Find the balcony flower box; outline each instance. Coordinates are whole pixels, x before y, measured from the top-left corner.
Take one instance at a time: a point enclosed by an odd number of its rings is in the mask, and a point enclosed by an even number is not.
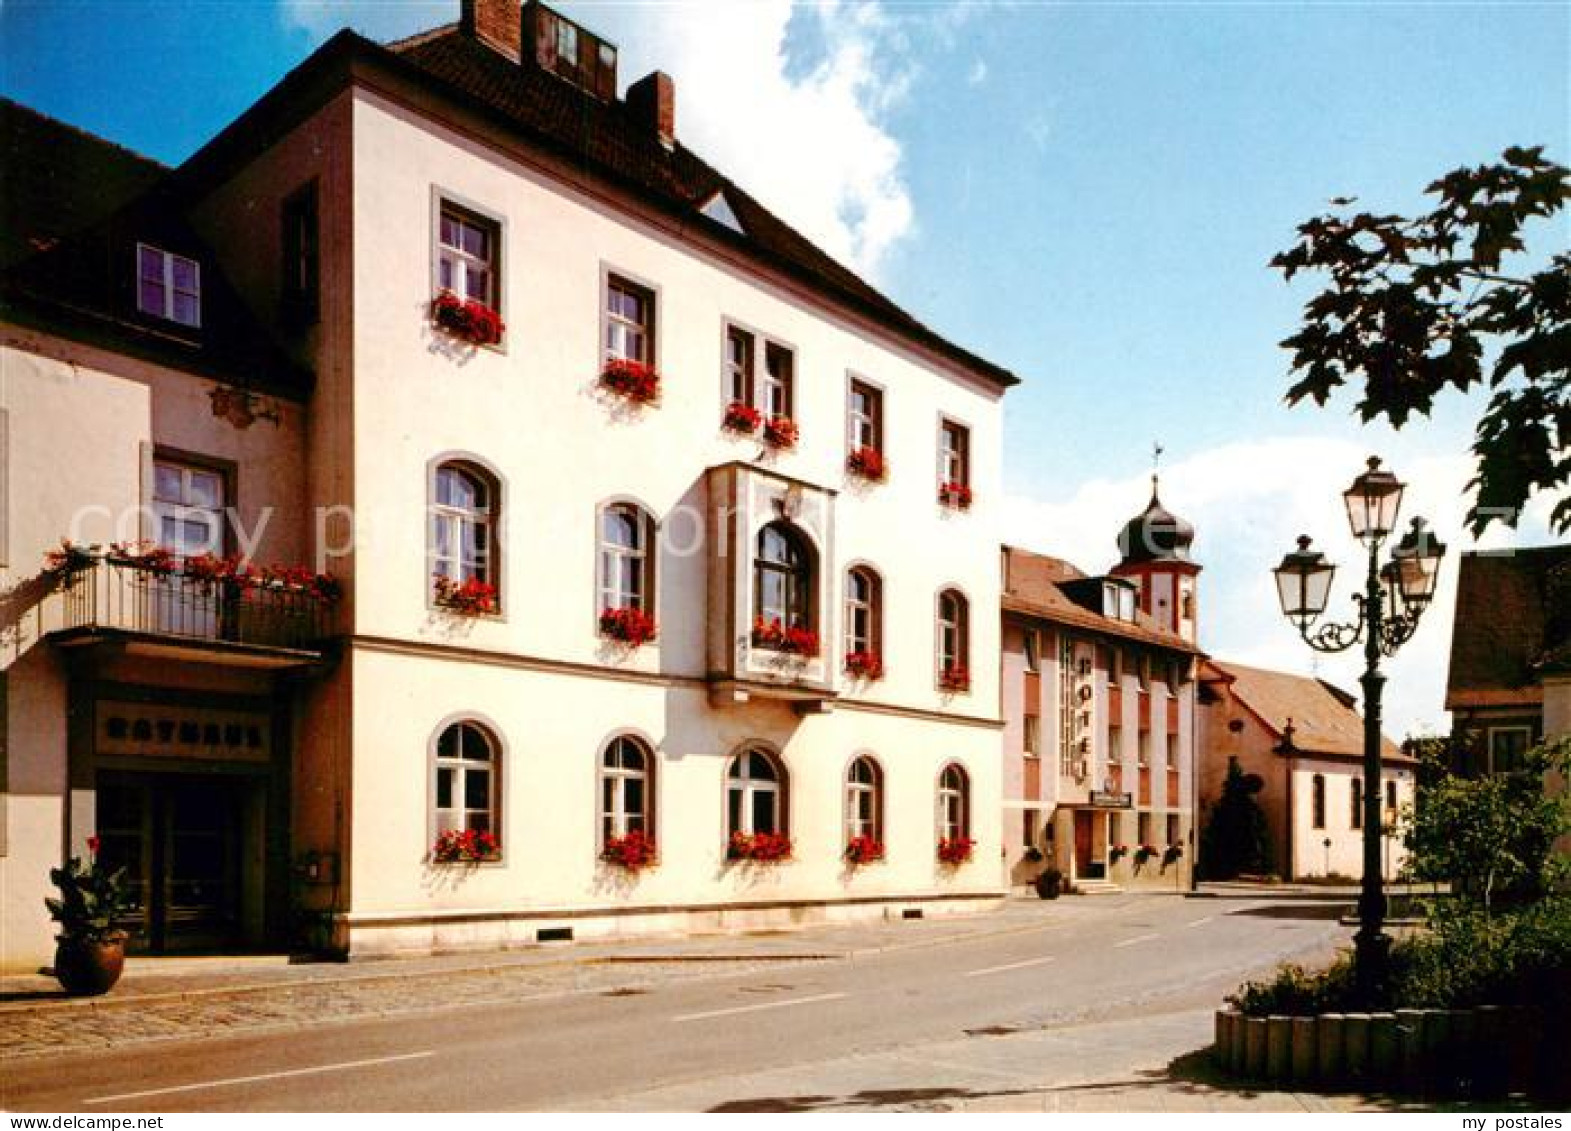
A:
[[[847,458],[847,467],[849,471],[863,479],[872,482],[883,482],[887,477],[888,471],[886,459],[878,449],[870,446],[861,446],[852,450]]]
[[[212,587],[221,585],[244,587],[253,584],[259,576],[253,566],[238,555],[221,556],[209,553],[184,558],[181,570],[183,576],[205,587]]]
[[[751,435],[757,431],[763,419],[761,411],[743,402],[735,401],[726,406],[722,419],[722,426],[726,431],[740,435]]]
[[[653,367],[634,359],[612,359],[607,361],[600,375],[600,384],[611,392],[635,404],[652,404],[660,398],[660,376]]]
[[[602,611],[599,622],[601,636],[636,648],[656,639],[658,632],[656,622],[653,616],[641,609],[630,607],[626,608],[608,608]]]
[[[799,438],[799,430],[795,421],[786,416],[772,416],[765,420],[763,435],[766,444],[777,449],[788,450],[796,448]]]
[[[817,634],[807,629],[796,626],[786,627],[777,619],[766,622],[761,617],[755,621],[752,633],[752,643],[756,648],[809,658],[816,657],[820,651],[820,642]]]
[[[973,491],[968,485],[954,481],[947,481],[939,485],[938,492],[938,502],[943,506],[951,509],[968,510],[973,502]]]
[[[431,303],[431,320],[445,332],[479,346],[494,345],[501,341],[505,326],[499,314],[479,301],[461,299],[450,291],[442,291]]]
[[[878,653],[869,651],[857,651],[846,654],[844,662],[845,671],[851,678],[870,681],[876,681],[883,677],[884,669],[881,657]]]
[[[738,831],[731,834],[727,849],[727,860],[760,863],[776,863],[788,860],[792,857],[793,844],[790,837],[780,833],[746,833]]]
[[[870,836],[863,835],[851,838],[848,842],[843,855],[845,860],[854,867],[868,864],[885,859],[885,847],[882,841]]]
[[[634,874],[658,864],[658,852],[655,840],[641,830],[633,830],[624,835],[607,839],[601,855],[601,860]]]
[[[179,564],[176,555],[168,549],[148,540],[111,543],[108,556],[112,561],[154,574],[167,575],[175,572]]]
[[[975,845],[974,838],[960,836],[953,838],[940,838],[937,847],[937,855],[940,862],[948,867],[956,867],[969,861],[972,857]]]
[[[467,616],[491,615],[498,611],[498,592],[495,586],[473,577],[461,583],[444,575],[433,575],[433,601],[439,606],[454,613]]]
[[[61,539],[58,548],[49,551],[45,554],[44,567],[46,574],[65,575],[91,568],[95,561],[95,551],[77,544],[67,539]]]
[[[487,831],[469,830],[449,830],[440,834],[431,849],[432,862],[445,864],[456,863],[475,863],[497,859],[499,855],[499,842],[493,834]]]
[[[964,693],[969,692],[971,685],[971,677],[967,668],[960,664],[949,664],[939,673],[938,684],[940,690],[949,693]]]

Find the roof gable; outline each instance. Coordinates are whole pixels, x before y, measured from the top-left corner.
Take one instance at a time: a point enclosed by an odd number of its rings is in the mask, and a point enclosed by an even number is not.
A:
[[[1485,706],[1532,706],[1541,702],[1541,673],[1571,658],[1571,544],[1502,551],[1465,553],[1460,561],[1445,705],[1448,710]]]
[[[1364,720],[1356,708],[1356,699],[1344,690],[1323,680],[1213,659],[1206,661],[1207,676],[1227,683],[1232,695],[1260,719],[1277,739],[1283,737],[1288,722],[1292,723],[1294,748],[1304,755],[1323,754],[1361,757],[1364,747]],[[1382,757],[1386,760],[1406,760],[1400,746],[1382,735]]]

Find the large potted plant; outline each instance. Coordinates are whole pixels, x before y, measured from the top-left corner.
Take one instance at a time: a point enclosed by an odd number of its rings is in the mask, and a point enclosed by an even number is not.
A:
[[[99,839],[95,836],[88,839],[88,861],[72,856],[64,867],[51,869],[50,876],[61,896],[44,900],[52,917],[59,925],[54,973],[67,993],[73,996],[96,996],[109,992],[123,972],[127,933],[116,926],[116,921],[132,906],[123,868],[110,871],[98,861]]]

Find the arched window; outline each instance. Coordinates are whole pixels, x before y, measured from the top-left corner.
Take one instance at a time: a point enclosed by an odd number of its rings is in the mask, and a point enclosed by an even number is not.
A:
[[[473,831],[500,835],[499,807],[500,747],[494,736],[481,724],[471,721],[460,721],[447,726],[438,737],[435,756],[434,821],[435,833]]]
[[[882,653],[881,627],[882,613],[881,578],[870,567],[860,566],[847,571],[845,598],[846,651],[848,655],[860,653],[877,657]]]
[[[786,785],[785,776],[779,764],[771,754],[761,748],[751,748],[740,753],[732,759],[727,774],[727,834],[786,833]]]
[[[938,663],[940,684],[947,685],[956,680],[949,678],[958,675],[964,678],[958,682],[968,683],[969,651],[969,624],[968,603],[964,595],[954,589],[947,589],[940,593],[938,604]]]
[[[606,747],[602,760],[602,816],[601,827],[602,843],[635,831],[653,835],[652,798],[654,762],[652,753],[643,742],[630,736],[618,736]]]
[[[938,821],[940,838],[952,841],[969,835],[969,786],[966,772],[957,764],[952,763],[944,767],[939,777],[938,792]]]
[[[1350,805],[1350,828],[1355,829],[1363,829],[1364,789],[1364,783],[1362,777],[1354,777],[1351,782]]]
[[[778,623],[781,627],[814,630],[813,608],[814,576],[813,552],[803,536],[787,522],[775,522],[763,528],[758,535],[755,562],[755,616],[766,624]]]
[[[882,813],[883,805],[881,768],[871,757],[863,756],[855,759],[848,769],[846,781],[846,838],[848,842],[860,836],[882,841]]]
[[[1317,774],[1312,777],[1312,827],[1316,829],[1324,829],[1326,817],[1326,783],[1323,775]]]
[[[460,585],[471,581],[491,585],[497,584],[498,575],[494,533],[500,514],[498,492],[493,478],[471,465],[460,463],[443,463],[435,469],[432,490],[430,544],[431,573]]]
[[[603,507],[600,516],[600,567],[599,588],[601,609],[637,609],[649,613],[653,605],[654,524],[649,515],[635,504],[617,503]]]

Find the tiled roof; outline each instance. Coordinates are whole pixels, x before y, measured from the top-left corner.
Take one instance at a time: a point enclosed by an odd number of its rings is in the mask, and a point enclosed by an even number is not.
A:
[[[1102,615],[1074,601],[1063,586],[1087,579],[1087,575],[1065,560],[1006,546],[1005,586],[1001,604],[1006,611],[1124,639],[1196,655],[1198,650],[1182,637],[1160,628],[1148,614],[1136,611],[1136,622],[1130,623]]]
[[[721,241],[796,277],[883,324],[1003,387],[1018,383],[1013,374],[942,338],[765,208],[757,200],[678,141],[669,149],[632,117],[624,102],[605,102],[537,66],[523,64],[454,27],[440,28],[381,48],[453,92],[504,116],[522,136],[583,168],[634,190],[640,197]],[[743,229],[740,233],[703,211],[719,190]]]
[[[1355,697],[1323,680],[1212,659],[1205,662],[1202,679],[1219,679],[1229,684],[1233,695],[1258,716],[1280,738],[1289,720],[1293,727],[1293,746],[1306,755],[1363,756],[1363,718],[1355,708]],[[1412,762],[1397,744],[1382,735],[1383,761]]]
[[[1445,707],[1449,710],[1488,706],[1531,706],[1541,703],[1540,677],[1545,667],[1562,665],[1571,649],[1571,543],[1503,552],[1463,554],[1460,563]]]
[[[0,316],[35,328],[163,364],[293,396],[304,394],[311,376],[287,358],[258,323],[219,269],[217,258],[196,234],[165,190],[170,171],[112,143],[56,121],[13,102],[0,100],[0,124],[4,131],[5,183],[5,259],[0,265]],[[201,328],[192,328],[139,314],[135,300],[136,245],[139,241],[198,260],[201,272]]]

